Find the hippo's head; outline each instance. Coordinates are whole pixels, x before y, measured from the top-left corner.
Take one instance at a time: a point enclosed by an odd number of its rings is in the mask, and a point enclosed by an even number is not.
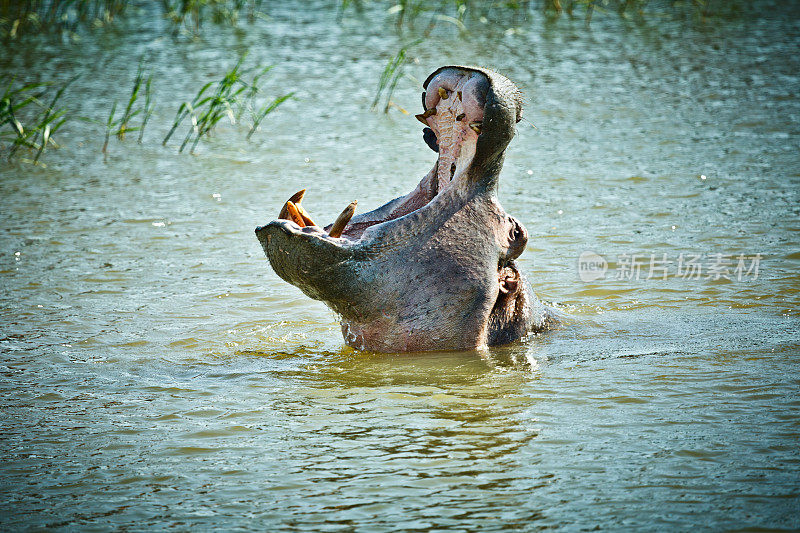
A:
[[[304,190],[285,204],[278,219],[256,229],[256,234],[276,274],[312,298],[322,300],[340,316],[345,342],[355,348],[379,351],[406,351],[475,349],[514,341],[531,331],[547,328],[552,316],[530,290],[514,262],[526,247],[527,231],[519,221],[505,212],[495,194],[506,147],[513,137],[522,112],[522,97],[514,84],[501,75],[480,68],[449,66],[437,70],[424,82],[423,112],[416,117],[425,124],[424,139],[439,155],[435,166],[413,191],[371,212],[353,217],[355,203],[349,205],[335,223],[323,229],[314,224],[300,204]]]

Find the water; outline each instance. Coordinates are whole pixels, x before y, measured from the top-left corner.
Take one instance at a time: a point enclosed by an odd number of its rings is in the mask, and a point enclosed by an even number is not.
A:
[[[720,530],[800,528],[799,237],[798,10],[792,5],[758,3],[754,13],[704,22],[656,16],[641,22],[597,15],[588,29],[582,20],[497,15],[496,24],[473,23],[466,38],[444,23],[414,55],[407,72],[419,81],[442,63],[490,64],[518,83],[528,98],[526,117],[508,153],[499,199],[529,229],[530,243],[519,263],[538,293],[566,313],[562,329],[518,345],[480,353],[368,354],[345,348],[333,314],[272,274],[254,234],[297,189],[310,188],[304,203],[317,221],[328,223],[354,198],[365,211],[410,190],[434,162],[415,120],[394,109],[386,116],[368,109],[382,68],[403,42],[377,6],[337,22],[333,5],[269,7],[269,18],[234,30],[210,26],[199,40],[170,37],[166,24],[141,11],[109,28],[84,33],[78,44],[43,36],[5,46],[0,68],[27,81],[78,79],[64,98],[74,114],[103,122],[113,99],[126,99],[140,54],[149,54],[158,107],[142,143],[111,141],[107,158],[102,156],[103,126],[73,119],[58,136],[62,149],[45,154],[46,169],[19,162],[0,166],[3,221],[0,239],[2,317],[0,519],[3,529],[112,529],[479,530],[515,529]],[[271,116],[249,144],[238,127],[225,125],[192,156],[160,144],[179,103],[223,71],[247,48],[253,63],[276,64],[264,87],[270,96],[293,90],[298,94]],[[590,250],[608,261],[605,279],[580,280],[578,256]],[[419,95],[412,79],[402,79],[393,100],[416,113]],[[680,255],[702,255],[700,280],[677,275]],[[731,261],[725,278],[706,278],[715,253]],[[749,268],[760,253],[759,273],[734,272],[741,254]],[[644,264],[637,279],[626,263],[634,253]],[[649,266],[666,255],[667,277]]]

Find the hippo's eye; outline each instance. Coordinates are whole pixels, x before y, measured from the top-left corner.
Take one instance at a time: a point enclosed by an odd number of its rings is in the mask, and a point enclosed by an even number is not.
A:
[[[519,226],[515,224],[511,231],[510,232],[510,236],[512,241],[515,241],[521,238],[522,234],[521,230]]]

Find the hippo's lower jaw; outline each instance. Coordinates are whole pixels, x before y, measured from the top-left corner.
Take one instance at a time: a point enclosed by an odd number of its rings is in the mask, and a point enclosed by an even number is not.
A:
[[[436,165],[412,192],[368,213],[353,217],[355,202],[349,205],[335,222],[323,229],[314,223],[301,204],[304,190],[294,195],[282,208],[279,219],[255,230],[275,273],[313,298],[324,301],[340,316],[345,342],[355,348],[386,352],[472,349],[512,342],[532,331],[540,331],[552,324],[552,314],[538,301],[513,262],[524,250],[528,234],[520,222],[505,213],[496,198],[497,181],[507,146],[522,112],[519,92],[509,80],[493,72],[469,67],[443,67],[434,72],[424,83],[423,113],[416,117],[425,123],[424,139],[439,155]]]

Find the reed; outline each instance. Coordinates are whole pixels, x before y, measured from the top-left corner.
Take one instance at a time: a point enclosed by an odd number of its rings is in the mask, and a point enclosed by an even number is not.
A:
[[[16,38],[26,33],[53,32],[76,32],[82,27],[100,26],[109,24],[125,14],[130,0],[0,0],[0,38]],[[244,15],[252,22],[258,16],[264,0],[161,0],[160,5],[162,15],[173,22],[177,28],[184,27],[191,27],[198,32],[205,20],[220,24],[236,25]]]
[[[259,108],[256,107],[256,98],[261,92],[259,85],[262,78],[272,67],[242,68],[247,54],[243,54],[232,68],[217,82],[209,82],[200,88],[191,102],[183,102],[178,108],[171,128],[163,140],[162,145],[166,144],[187,118],[191,124],[179,148],[180,153],[191,143],[190,152],[194,153],[195,148],[203,137],[208,137],[221,120],[227,116],[231,124],[237,124],[244,112],[249,110],[252,117],[252,125],[247,135],[248,141],[266,116],[273,112],[278,106],[293,96],[293,93],[280,96]],[[245,76],[257,72],[250,81],[245,80]],[[208,90],[215,86],[214,91],[209,94]]]
[[[408,61],[408,49],[423,41],[419,39],[405,46],[401,47],[395,55],[387,63],[380,77],[371,108],[375,110],[383,98],[385,102],[383,108],[383,113],[388,113],[389,109],[395,104],[392,100],[392,96],[399,80],[404,74],[404,68]],[[406,115],[408,113],[397,105]]]
[[[58,104],[65,90],[78,77],[74,77],[57,88],[53,83],[35,83],[15,87],[15,78],[9,79],[0,101],[0,140],[9,160],[23,148],[35,153],[32,163],[39,164],[39,159],[49,146],[58,147],[53,136],[68,120],[66,108],[59,108]],[[53,96],[47,98],[54,91]]]
[[[0,0],[0,37],[13,39],[25,33],[34,33],[50,31],[59,31],[75,32],[79,26],[96,25],[103,25],[111,22],[125,12],[129,0]]]
[[[264,118],[276,109],[281,104],[293,96],[295,92],[292,92],[278,97],[268,104],[266,104],[256,113],[254,113],[252,126],[246,137],[249,140],[253,134],[259,127]]]
[[[112,134],[115,126],[117,122],[115,118],[116,109],[117,105],[116,99],[112,104],[111,110],[109,115],[107,119],[105,131],[105,138],[104,143],[102,149],[102,153],[106,154],[109,141]]]
[[[252,22],[260,12],[263,0],[162,0],[161,4],[167,18],[172,21],[175,26],[176,30],[182,27],[198,32],[205,21],[210,21],[217,24],[237,25],[242,13],[246,13],[248,20]]]
[[[106,154],[110,138],[113,134],[121,141],[125,139],[125,133],[139,131],[138,142],[141,143],[146,125],[153,112],[154,104],[152,96],[152,75],[145,73],[144,61],[140,60],[128,100],[121,116],[116,119],[117,102],[114,101],[105,125],[105,137],[102,152]],[[141,114],[142,118],[139,126],[132,126],[133,119]],[[140,93],[144,89],[144,103],[140,104]]]
[[[240,81],[241,67],[246,55],[243,54],[232,69],[224,75],[222,79],[217,83],[217,88],[213,95],[201,99],[204,92],[210,85],[206,84],[194,99],[194,104],[187,107],[192,119],[192,127],[187,134],[180,147],[179,152],[182,152],[190,140],[194,138],[190,151],[193,152],[202,136],[208,135],[221,119],[227,115],[232,123],[236,123],[233,108],[237,104],[239,95],[247,89],[247,85]],[[166,143],[168,137],[163,141]]]
[[[116,135],[119,140],[124,140],[126,132],[138,129],[129,125],[131,120],[143,110],[135,107],[144,80],[142,63],[140,61],[132,89],[125,109],[119,123],[119,127],[116,132]]]
[[[143,117],[141,126],[139,131],[138,142],[140,145],[142,142],[144,131],[148,121],[153,112],[154,104],[152,97],[151,85],[152,83],[152,75],[149,75],[145,83],[145,102],[143,108]]]
[[[394,25],[397,32],[401,33],[407,30],[417,33],[427,37],[440,22],[451,24],[461,32],[466,32],[467,28],[465,24],[466,19],[471,17],[476,20],[493,10],[504,11],[517,11],[520,5],[528,3],[511,1],[501,2],[487,2],[483,0],[388,0],[386,12],[389,16],[394,18]],[[337,15],[338,20],[342,19],[345,11],[353,2],[342,0]],[[360,3],[355,3],[357,10],[361,8]],[[420,23],[421,18],[426,24]]]
[[[258,85],[262,77],[270,71],[275,65],[270,65],[262,68],[253,78],[246,92],[245,98],[247,99],[248,105],[251,109],[255,107],[255,100],[260,90]],[[241,120],[241,117],[245,110],[246,106],[240,106],[236,117],[237,121]]]
[[[557,17],[563,14],[573,17],[582,15],[588,23],[596,13],[616,12],[622,18],[629,18],[633,15],[644,18],[651,14],[659,16],[666,14],[679,17],[690,16],[703,19],[716,16],[735,16],[744,12],[754,3],[750,0],[498,0],[490,2],[483,0],[374,0],[373,4],[382,5],[398,33],[408,32],[428,37],[432,31],[443,23],[450,24],[461,33],[467,33],[474,23],[479,22],[482,28],[489,21],[509,21],[512,17],[518,24],[538,12],[550,17]],[[337,19],[342,20],[345,12],[353,6],[355,11],[359,11],[362,3],[349,0],[340,0],[337,11]]]

